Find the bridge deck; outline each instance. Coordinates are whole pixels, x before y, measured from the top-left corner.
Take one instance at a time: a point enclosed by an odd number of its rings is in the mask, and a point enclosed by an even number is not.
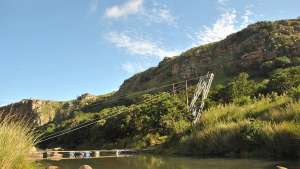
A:
[[[115,149],[113,150],[48,150],[36,152],[31,154],[31,158],[43,160],[43,159],[52,160],[56,160],[75,159],[86,159],[105,158],[122,157],[126,157],[133,156],[133,154],[137,154],[138,152],[145,151],[145,150],[125,149]]]

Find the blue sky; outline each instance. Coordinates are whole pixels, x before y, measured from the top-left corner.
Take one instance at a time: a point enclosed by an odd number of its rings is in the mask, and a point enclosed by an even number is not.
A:
[[[34,98],[56,100],[65,100],[72,99],[81,94],[87,92],[94,94],[100,94],[116,90],[124,80],[135,73],[156,65],[164,56],[174,56],[191,47],[223,39],[229,34],[237,31],[254,22],[262,20],[271,20],[300,17],[299,8],[300,0],[286,0],[282,1],[266,0],[154,0],[12,0],[0,0],[0,70],[1,74],[0,93],[0,105],[6,104],[26,98]]]

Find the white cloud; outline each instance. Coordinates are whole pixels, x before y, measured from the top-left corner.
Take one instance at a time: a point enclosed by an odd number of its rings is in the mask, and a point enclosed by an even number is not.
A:
[[[141,19],[148,25],[152,23],[166,23],[170,25],[175,25],[176,21],[176,17],[172,14],[169,8],[165,5],[160,4],[155,1],[146,5],[143,0],[131,0],[126,3],[122,5],[116,5],[111,7],[107,9],[106,10],[105,16],[109,18],[114,18],[116,19],[124,17],[135,14],[136,15]]]
[[[196,33],[196,37],[198,40],[197,44],[205,44],[213,42],[218,41],[225,38],[228,35],[235,32],[236,30],[235,26],[236,18],[236,11],[234,10],[230,12],[228,12],[228,11],[221,15],[221,16],[211,27],[205,26],[202,28],[205,30],[200,30],[202,31]]]
[[[222,5],[224,5],[231,0],[217,0],[218,3]]]
[[[240,27],[240,29],[241,29],[249,25],[249,24],[253,22],[250,17],[254,14],[248,7],[245,11],[245,14],[241,16],[241,17],[243,21],[243,22]]]
[[[176,17],[171,13],[170,9],[167,8],[167,6],[163,6],[156,4],[152,9],[146,10],[143,11],[143,16],[145,17],[152,22],[156,23],[160,23],[175,24],[176,22]]]
[[[172,50],[164,49],[159,43],[148,40],[142,37],[132,37],[128,35],[125,33],[114,32],[110,32],[108,36],[107,35],[107,39],[117,47],[126,49],[130,54],[134,54],[144,56],[153,57],[157,57],[161,59],[167,56],[174,56],[176,55],[180,52],[176,50]]]
[[[95,13],[96,12],[98,8],[99,0],[90,0],[89,14],[90,13]]]
[[[121,5],[116,5],[111,7],[107,9],[105,14],[107,17],[114,18],[118,18],[128,16],[128,15],[136,13],[140,11],[143,3],[143,0],[131,0],[126,3]]]
[[[248,8],[243,15],[239,16],[236,10],[226,11],[222,14],[212,26],[203,26],[202,30],[198,32],[195,33],[196,39],[194,46],[205,44],[218,41],[223,39],[227,37],[227,36],[244,28],[249,24],[252,22],[250,18],[250,16],[253,14]],[[239,21],[239,19],[241,20],[243,21]]]
[[[128,62],[121,65],[121,66],[123,70],[127,72],[127,73],[131,75],[136,73],[144,71],[148,66],[143,65],[145,64],[139,63],[132,63]]]

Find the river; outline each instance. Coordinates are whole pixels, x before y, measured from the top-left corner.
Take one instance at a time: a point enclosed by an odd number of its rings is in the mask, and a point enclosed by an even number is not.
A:
[[[47,166],[50,165],[55,165],[60,167],[63,169],[78,169],[82,165],[86,164],[92,166],[93,169],[274,169],[275,165],[279,164],[286,167],[290,169],[300,169],[300,160],[290,161],[259,160],[251,159],[202,159],[198,158],[176,157],[155,156],[149,155],[140,155],[138,156],[119,158],[88,159],[72,160],[50,161],[43,161],[42,164]]]

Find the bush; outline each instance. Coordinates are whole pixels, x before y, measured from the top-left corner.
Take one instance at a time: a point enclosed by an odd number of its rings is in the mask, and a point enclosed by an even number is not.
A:
[[[269,79],[265,79],[261,81],[256,83],[255,86],[256,90],[255,92],[255,96],[258,96],[262,94],[266,94],[268,92],[267,89],[269,83]]]
[[[300,66],[295,66],[297,67],[293,67],[282,69],[277,69],[273,72],[272,72],[269,84],[268,85],[268,90],[271,91],[282,93],[294,87],[296,87],[300,85]]]
[[[293,61],[294,63],[294,65],[299,66],[300,64],[300,57],[295,57]]]
[[[300,85],[296,87],[293,87],[293,88],[289,90],[288,94],[296,100],[300,100]]]
[[[287,66],[291,64],[291,61],[289,57],[285,56],[280,56],[282,57],[276,57],[275,60],[275,65],[278,67],[283,67]]]
[[[273,61],[268,61],[264,62],[261,66],[261,70],[262,68],[263,72],[273,70],[275,67],[275,65]]]
[[[252,102],[252,98],[251,100],[250,96],[240,96],[242,97],[235,98],[233,99],[233,103],[237,104],[238,105],[243,105],[248,104]]]
[[[248,80],[249,76],[247,73],[240,73],[239,75],[232,80],[229,84],[227,88],[228,96],[230,99],[232,101],[238,98],[241,98],[245,96],[250,96],[254,95],[255,91],[255,85],[254,81],[250,80]]]

